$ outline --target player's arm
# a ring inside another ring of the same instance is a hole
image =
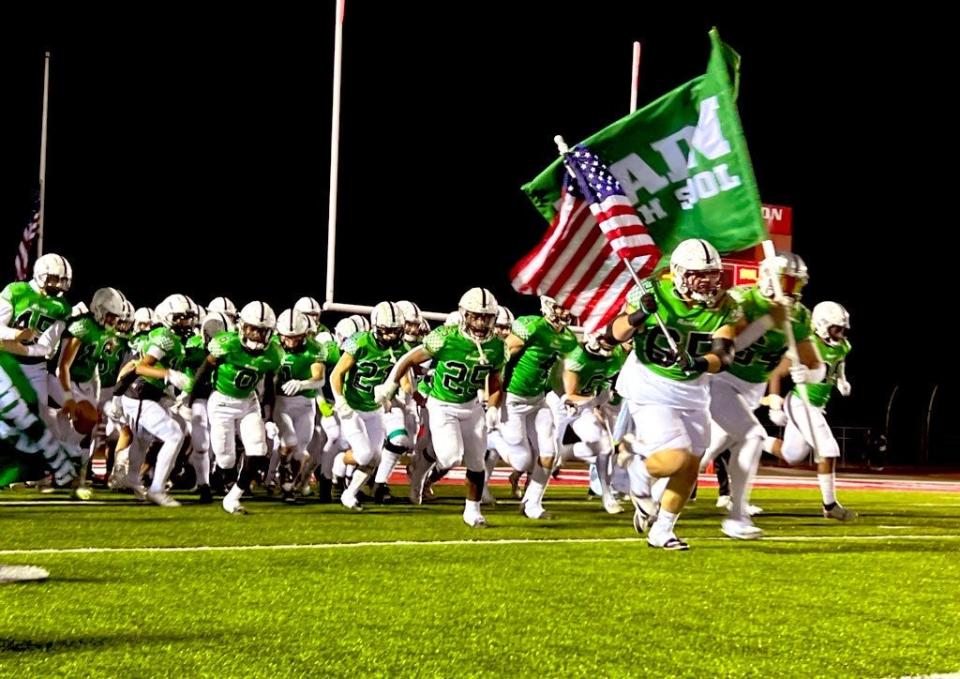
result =
[[[270,371],[265,373],[263,380],[264,394],[262,406],[263,416],[264,420],[272,420],[272,416],[275,399],[275,389],[274,385],[275,379],[275,371]]]
[[[525,341],[513,333],[512,332],[506,337],[505,344],[506,354],[509,359],[521,351],[525,345]]]
[[[70,370],[75,359],[82,345],[81,339],[74,337],[69,337],[63,344],[58,363],[58,379],[64,394],[68,397],[72,392],[72,386],[70,374]]]
[[[580,405],[592,399],[592,396],[584,396],[579,394],[580,378],[579,373],[565,366],[563,374],[564,400]]]
[[[314,362],[310,367],[311,375],[309,379],[303,380],[292,379],[280,385],[281,391],[288,396],[292,396],[304,391],[317,390],[321,388],[325,383],[325,367],[323,363],[319,362]]]
[[[26,346],[26,352],[25,356],[32,357],[45,357],[49,355],[57,345],[63,332],[67,325],[62,321],[58,320],[53,323],[37,338],[35,343]]]
[[[215,356],[209,353],[196,370],[192,378],[192,380],[194,385],[201,384],[208,374],[218,365],[219,359]],[[188,405],[192,405],[194,399],[192,393],[188,401]]]
[[[374,388],[375,400],[381,403],[386,403],[392,399],[403,380],[407,380],[407,373],[413,366],[422,364],[430,360],[432,356],[423,345],[418,345],[403,355],[395,364],[384,383]],[[408,380],[406,391],[410,391]]]
[[[643,325],[648,317],[656,312],[658,307],[657,299],[653,293],[647,291],[640,296],[638,307],[632,311],[628,310],[618,316],[609,323],[604,333],[605,340],[611,344],[622,344],[630,340]]]

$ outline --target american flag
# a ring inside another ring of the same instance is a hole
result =
[[[651,274],[661,254],[618,182],[600,158],[586,147],[579,146],[564,155],[564,163],[567,169],[558,211],[539,245],[514,266],[511,272],[511,283],[519,293],[551,296],[577,316],[588,333],[604,326],[621,310],[633,282],[624,260],[629,260],[641,279]]]
[[[30,255],[33,242],[38,237],[40,226],[40,202],[38,196],[35,201],[34,211],[30,220],[24,229],[15,259],[16,274],[18,282],[28,279],[30,272]]]

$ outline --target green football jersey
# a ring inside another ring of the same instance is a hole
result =
[[[542,395],[551,389],[551,374],[558,360],[564,357],[578,347],[578,343],[576,337],[569,327],[557,332],[543,316],[524,316],[515,319],[511,331],[525,343],[519,352],[511,358],[507,373],[506,391],[519,396],[530,397]]]
[[[239,399],[246,398],[255,391],[258,384],[267,374],[278,370],[283,353],[275,342],[270,342],[262,353],[254,353],[244,348],[238,331],[218,333],[208,344],[208,352],[218,360],[212,380],[215,389],[222,394]]]
[[[814,340],[821,357],[827,369],[826,376],[822,382],[807,385],[810,404],[815,407],[825,407],[829,401],[832,391],[838,380],[840,366],[845,360],[851,349],[851,344],[845,339],[836,345],[829,344],[822,340],[819,336],[814,334]],[[799,389],[794,386],[793,393],[800,397]]]
[[[691,306],[675,293],[672,280],[652,280],[652,293],[656,297],[659,315],[678,348],[693,360],[710,352],[713,333],[721,327],[738,322],[742,315],[739,306],[731,296],[725,294],[714,307],[707,307],[697,304]],[[663,377],[678,381],[689,381],[699,377],[699,373],[689,373],[673,360],[669,345],[655,317],[651,314],[646,318],[634,337],[634,350],[639,361],[653,372]],[[627,295],[627,314],[639,309],[640,296],[645,293],[635,286]]]
[[[628,354],[622,346],[615,347],[610,356],[606,357],[595,355],[585,350],[583,346],[578,346],[565,360],[565,369],[578,374],[578,396],[594,396],[606,390],[611,388],[614,379],[622,368]]]
[[[370,412],[376,410],[380,405],[374,401],[374,388],[384,383],[394,365],[404,353],[402,346],[382,348],[378,345],[371,331],[355,333],[343,343],[342,354],[348,354],[354,357],[355,363],[344,377],[343,394],[348,404],[355,410]]]
[[[294,352],[284,349],[277,380],[275,385],[277,394],[283,394],[282,385],[291,380],[309,380],[312,376],[311,366],[315,363],[325,364],[325,347],[309,337],[299,351]],[[299,391],[298,395],[309,398],[316,398],[318,390]]]
[[[10,304],[12,311],[10,326],[19,329],[32,329],[41,334],[57,321],[66,322],[72,312],[70,304],[62,298],[51,297],[38,291],[28,282],[15,282],[7,285],[0,293],[0,298]],[[45,357],[15,357],[20,363],[40,363],[45,361]]]
[[[769,330],[749,347],[737,352],[733,364],[728,368],[731,374],[747,382],[755,384],[766,382],[770,374],[778,365],[787,349],[787,338],[781,327],[776,327]],[[752,322],[768,313],[772,304],[770,300],[762,296],[756,286],[745,286],[731,289],[728,293],[739,305],[747,322]],[[793,305],[790,316],[796,342],[802,342],[810,336],[810,311],[798,302]]]
[[[441,401],[459,404],[475,400],[479,390],[486,389],[488,375],[501,372],[505,363],[505,346],[502,339],[495,335],[480,344],[479,349],[477,343],[465,336],[458,326],[442,326],[428,333],[422,346],[433,359],[434,374],[427,387],[427,395]]]
[[[160,327],[151,331],[144,346],[144,355],[150,354],[158,358],[155,365],[160,367],[182,371],[185,353],[183,343],[180,337],[168,328]],[[162,392],[165,387],[164,380],[155,378],[141,376],[136,379],[141,380]]]
[[[90,316],[85,315],[72,320],[65,332],[81,341],[81,345],[70,367],[71,380],[78,382],[90,382],[98,373],[102,389],[113,386],[116,382],[122,359],[127,349],[127,342],[111,327],[105,328],[101,326]]]

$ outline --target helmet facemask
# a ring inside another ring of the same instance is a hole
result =
[[[271,328],[264,326],[258,326],[240,321],[240,334],[242,346],[252,352],[261,352],[266,349],[273,332]]]
[[[460,312],[461,316],[460,327],[462,332],[467,336],[480,341],[485,341],[491,336],[496,318],[496,314],[489,313],[480,313],[469,311],[461,307]]]

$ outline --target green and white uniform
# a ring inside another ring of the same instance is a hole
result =
[[[131,486],[139,485],[139,469],[154,437],[164,442],[159,452],[150,491],[154,493],[164,493],[166,482],[171,472],[184,437],[184,430],[161,401],[164,397],[166,385],[163,380],[151,377],[138,376],[122,396],[121,403],[125,419],[133,434],[129,455],[129,481]],[[182,339],[169,328],[161,327],[151,331],[144,346],[144,356],[150,356],[157,360],[154,366],[183,371],[184,348]]]
[[[284,447],[293,448],[296,459],[301,459],[308,443],[314,435],[316,420],[318,390],[306,390],[292,396],[285,395],[281,387],[290,380],[310,380],[312,376],[312,366],[316,363],[326,364],[326,347],[309,337],[298,351],[284,350],[276,382],[276,400],[273,416],[278,428],[281,442]]]
[[[555,409],[557,424],[557,438],[560,443],[565,439],[566,427],[570,426],[590,453],[574,446],[574,455],[582,459],[592,458],[602,452],[609,451],[610,447],[609,437],[604,423],[597,419],[593,406],[607,403],[611,395],[612,384],[627,359],[628,353],[622,346],[615,347],[610,356],[604,357],[589,352],[582,346],[578,346],[565,360],[565,369],[578,375],[578,384],[577,395],[593,397],[573,415],[568,414],[562,404],[564,399],[557,396]]]
[[[536,436],[540,457],[553,457],[557,450],[555,425],[552,411],[545,398],[546,393],[552,391],[551,376],[558,362],[579,347],[576,337],[568,327],[557,331],[543,316],[523,316],[515,319],[511,332],[525,342],[523,348],[509,360],[505,384],[505,419],[500,428],[507,450],[499,451],[517,471],[527,471],[533,463],[533,454],[528,437]]]
[[[257,394],[257,386],[266,376],[274,374],[280,367],[282,352],[277,344],[271,341],[261,353],[251,352],[243,346],[239,331],[218,333],[208,344],[208,351],[217,361],[212,379],[213,389],[207,404],[212,449],[221,468],[230,469],[236,465],[236,452],[235,441],[238,430],[246,455],[250,457],[267,455],[266,438],[260,404]]]
[[[685,449],[700,457],[709,445],[709,375],[687,372],[672,359],[668,343],[654,316],[646,318],[634,337],[634,348],[617,380],[616,389],[624,398],[638,436],[643,440],[640,454],[649,454],[666,449]],[[653,280],[651,287],[659,315],[679,349],[693,360],[710,352],[714,332],[726,325],[737,323],[741,317],[739,305],[731,296],[725,295],[712,307],[688,304],[675,292],[672,280]],[[638,310],[643,291],[635,286],[627,296],[627,313]]]
[[[821,357],[827,369],[826,376],[821,383],[806,385],[811,406],[806,406],[800,393],[800,387],[795,387],[785,400],[784,407],[787,417],[787,423],[784,433],[782,452],[785,460],[791,464],[802,462],[809,454],[814,445],[814,437],[811,432],[811,423],[816,437],[815,441],[819,458],[835,458],[840,456],[839,446],[825,418],[825,409],[851,349],[849,341],[844,339],[837,344],[830,344],[814,334],[814,340]]]
[[[718,446],[717,454],[750,436],[761,439],[766,436],[765,430],[753,413],[758,407],[765,393],[769,375],[779,364],[787,350],[787,338],[781,327],[773,327],[750,346],[737,352],[729,370],[710,376],[710,411],[713,422],[708,459]],[[768,313],[773,303],[761,295],[756,286],[732,288],[728,293],[739,305],[745,319],[749,324]],[[791,311],[792,328],[797,344],[811,337],[809,310],[798,302],[793,305]]]
[[[45,359],[54,354],[71,312],[71,305],[62,298],[46,296],[32,281],[9,283],[0,294],[0,339],[13,340],[21,330],[29,328],[36,332],[36,336],[28,345],[29,357],[14,356],[15,360],[21,364],[22,371],[29,381],[37,396],[37,402],[42,405],[39,412],[49,426],[53,424],[46,406],[48,397],[48,370]]]
[[[433,378],[425,385],[431,437],[438,465],[444,470],[463,462],[469,471],[484,471],[484,458],[486,450],[486,438],[483,409],[478,399],[478,391],[487,389],[489,375],[500,375],[505,365],[505,344],[496,334],[479,344],[465,335],[458,326],[441,326],[430,332],[425,338],[422,347],[432,357]]]
[[[341,436],[347,439],[359,466],[369,466],[378,458],[387,432],[383,420],[384,410],[374,401],[374,388],[385,382],[395,364],[404,353],[401,345],[383,348],[377,342],[372,330],[353,334],[344,342],[341,353],[351,355],[355,362],[351,369],[344,375],[343,396],[354,412],[345,417],[341,417]]]

